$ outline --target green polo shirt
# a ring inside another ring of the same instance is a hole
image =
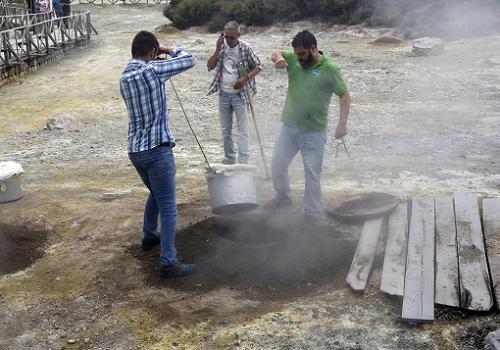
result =
[[[293,51],[283,51],[282,54],[288,65],[288,90],[286,102],[282,115],[283,124],[287,126],[313,132],[326,131],[328,118],[328,111],[331,97],[333,93],[339,96],[348,90],[338,66],[333,63],[330,59],[322,55],[318,63],[307,69],[302,68],[298,59]]]

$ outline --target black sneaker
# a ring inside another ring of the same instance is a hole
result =
[[[232,165],[236,164],[236,161],[233,159],[229,159],[225,158],[222,162],[222,164],[227,165]]]
[[[144,251],[148,251],[150,250],[157,245],[159,245],[161,241],[160,238],[161,237],[158,237],[154,238],[142,239],[142,250]]]
[[[187,276],[195,272],[197,268],[197,264],[193,263],[194,264],[186,264],[179,261],[178,261],[172,265],[165,267],[166,266],[161,266],[160,273],[160,277],[165,279],[169,278],[173,278]]]
[[[267,209],[272,209],[270,210],[277,209],[288,208],[292,206],[293,202],[291,198],[280,199],[276,198],[269,202],[265,204],[264,203],[264,208]]]

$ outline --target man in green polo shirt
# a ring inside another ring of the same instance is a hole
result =
[[[278,69],[286,68],[288,73],[288,93],[282,116],[283,125],[273,150],[272,165],[273,186],[276,192],[276,197],[273,202],[273,207],[280,207],[291,203],[291,195],[288,174],[289,165],[298,152],[302,154],[305,174],[304,214],[307,219],[319,218],[321,214],[321,188],[320,179],[327,135],[328,110],[332,93],[340,98],[340,116],[335,132],[335,138],[343,138],[347,133],[347,122],[351,100],[346,84],[338,67],[317,48],[317,40],[311,32],[305,30],[298,33],[294,38],[292,42],[293,51],[275,51],[272,55],[272,60]]]

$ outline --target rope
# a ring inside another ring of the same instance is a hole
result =
[[[267,125],[269,117],[272,113],[271,113],[273,110],[274,101],[276,94],[277,86],[279,78],[280,73],[280,69],[276,69],[276,73],[274,81],[274,83],[271,100],[270,101],[270,105],[269,112],[266,116],[265,120],[264,121],[264,134],[266,133],[267,129]]]
[[[208,166],[208,169],[212,169],[209,163],[205,153],[192,127],[189,119],[182,104],[181,100],[179,96],[175,87],[172,79],[169,79],[174,92],[179,103],[186,120],[191,131],[199,147]]]

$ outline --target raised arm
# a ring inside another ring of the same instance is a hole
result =
[[[282,54],[282,51],[278,50],[273,52],[271,58],[272,62],[275,64],[275,68],[278,69],[282,69],[287,67],[287,63],[285,59]]]
[[[166,81],[171,77],[175,75],[179,74],[193,67],[196,63],[196,58],[192,55],[183,51],[181,48],[170,49],[160,45],[160,52],[167,53],[173,58],[168,60],[164,60],[152,61],[153,66],[157,74],[161,80]]]
[[[219,59],[220,53],[221,50],[224,43],[224,39],[223,35],[220,35],[216,43],[216,49],[212,55],[208,60],[207,65],[207,67],[209,71],[213,70],[216,66]]]

